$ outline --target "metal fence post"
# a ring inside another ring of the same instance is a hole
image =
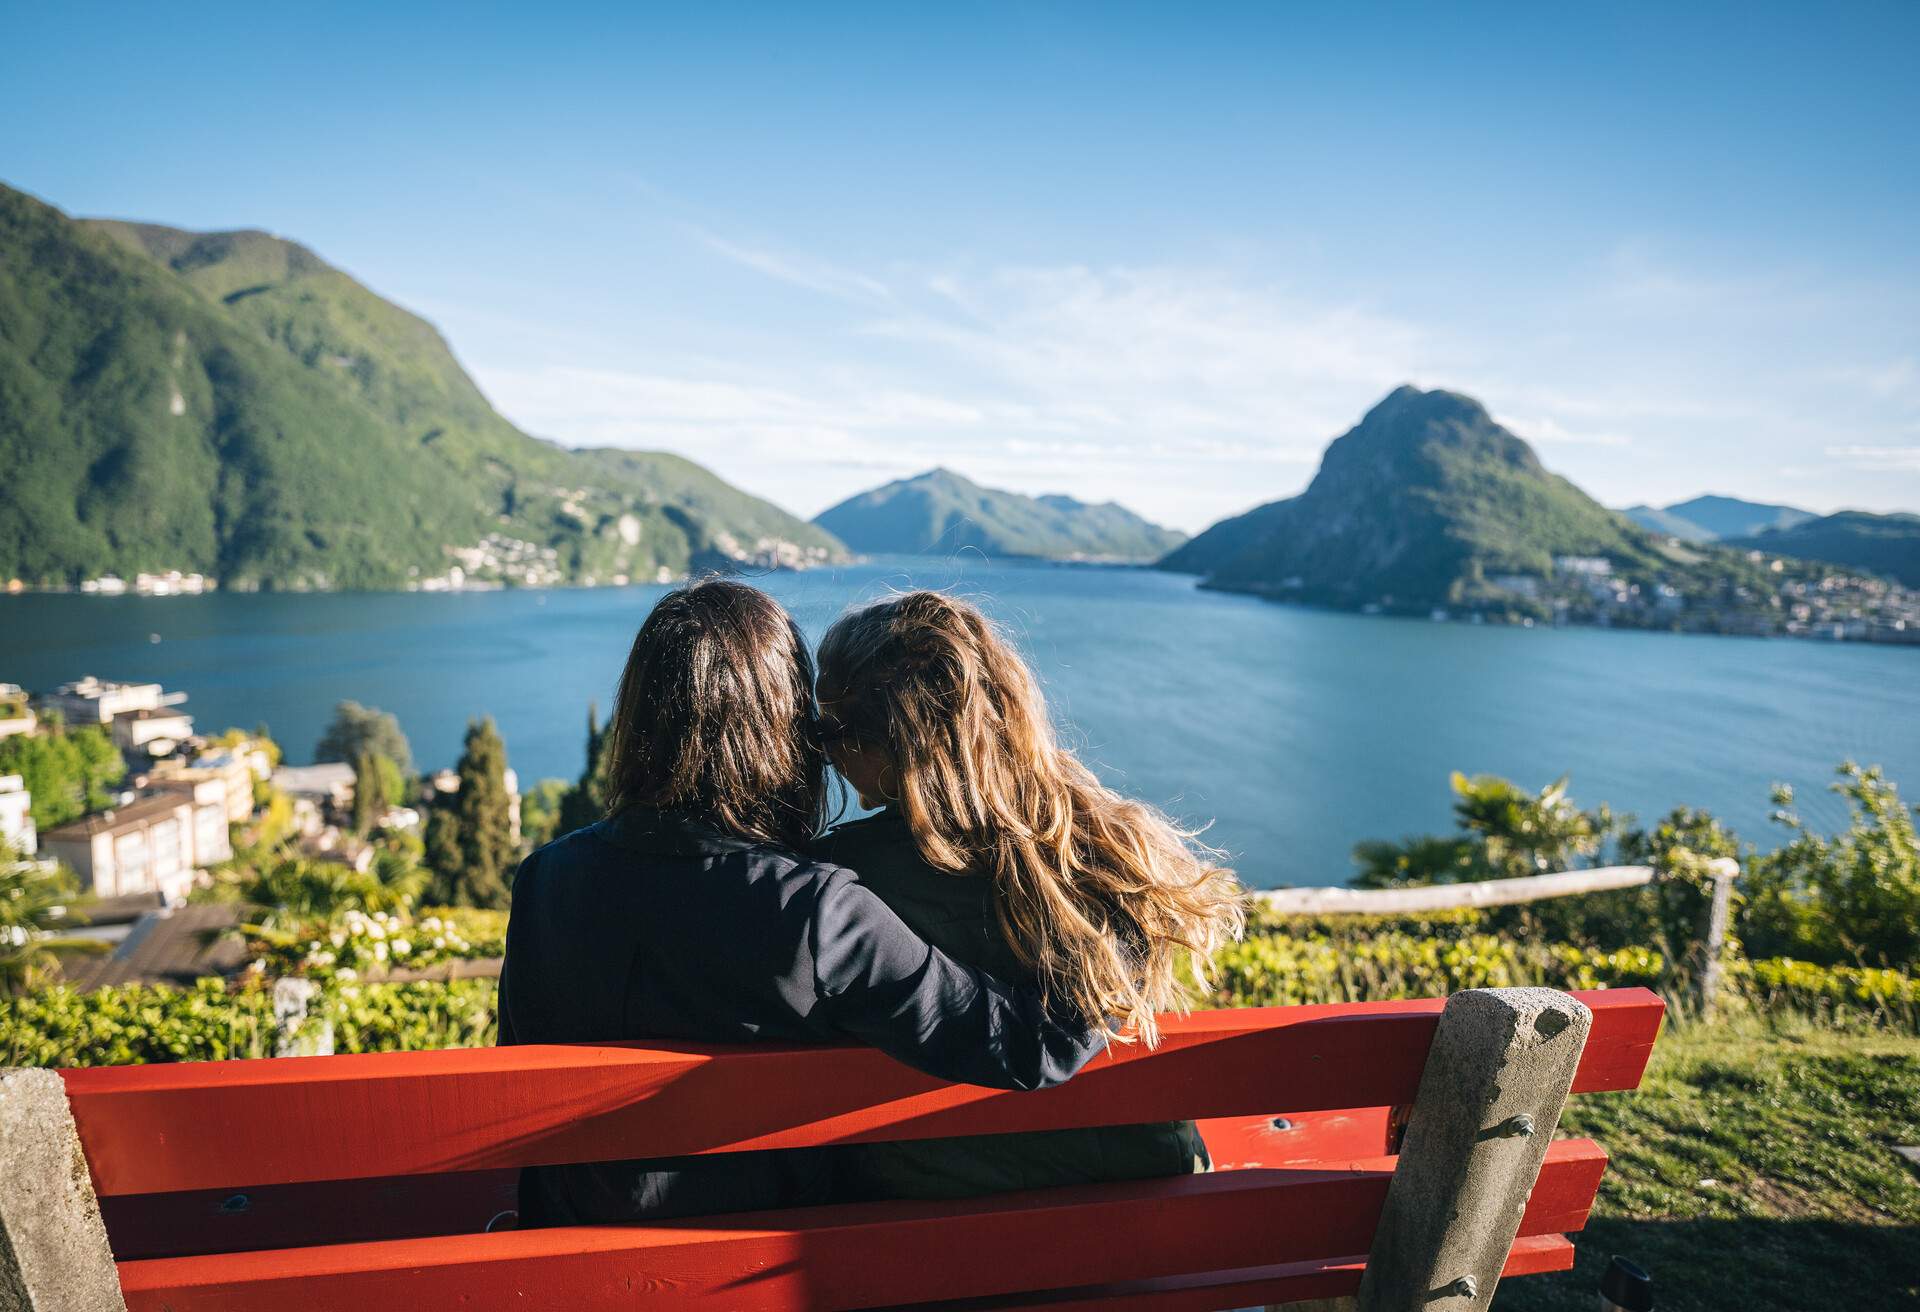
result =
[[[1357,1300],[1358,1312],[1464,1312],[1489,1306],[1572,1082],[1593,1019],[1588,1007],[1564,993],[1543,988],[1465,990],[1448,998],[1432,1044]]]
[[[4,1069],[0,1071],[0,1225],[0,1312],[126,1312],[117,1272],[61,1078],[53,1070]]]

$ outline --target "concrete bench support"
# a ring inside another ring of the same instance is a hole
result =
[[[120,1284],[61,1076],[48,1069],[0,1069],[0,1312],[126,1312]]]
[[[1565,993],[1543,988],[1464,990],[1448,1000],[1432,1044],[1356,1304],[1358,1312],[1467,1312],[1488,1307],[1564,1105],[1591,1026],[1590,1009]]]

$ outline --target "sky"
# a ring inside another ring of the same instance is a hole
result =
[[[0,179],[69,211],[208,229],[259,227],[290,237],[439,326],[495,405],[527,431],[570,444],[671,449],[808,516],[872,485],[941,464],[998,487],[1111,499],[1187,531],[1305,486],[1325,445],[1400,382],[1467,391],[1537,448],[1548,465],[1614,506],[1718,492],[1812,508],[1920,509],[1920,5],[901,5],[157,6],[0,0]]]

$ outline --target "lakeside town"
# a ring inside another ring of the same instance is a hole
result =
[[[456,799],[463,777],[455,768],[409,779],[383,754],[300,766],[284,764],[278,747],[260,731],[200,732],[182,694],[157,683],[116,682],[89,675],[38,693],[0,682],[0,851],[45,875],[65,877],[76,904],[62,933],[95,949],[64,961],[62,976],[80,990],[127,983],[185,983],[206,974],[229,974],[248,958],[236,934],[244,910],[232,901],[187,905],[250,842],[339,873],[367,875],[384,851],[423,855],[430,816]],[[522,801],[517,777],[501,750],[494,781],[508,857],[522,844]],[[64,796],[59,824],[38,826],[31,770]],[[355,707],[362,724],[378,732],[391,718]]]
[[[1920,646],[1920,592],[1889,578],[1756,552],[1748,551],[1745,558],[1777,578],[1770,592],[1731,581],[1710,592],[1690,594],[1670,583],[1643,584],[1621,577],[1606,556],[1555,556],[1551,575],[1500,573],[1486,575],[1474,609],[1434,607],[1431,619],[1483,622],[1487,609],[1510,611],[1509,622],[1628,628],[1751,637],[1786,637]]]

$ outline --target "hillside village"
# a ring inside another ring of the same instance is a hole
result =
[[[260,735],[233,730],[216,736],[198,732],[184,695],[157,684],[120,682],[86,676],[36,695],[12,683],[0,683],[0,762],[9,759],[7,740],[41,738],[108,743],[125,769],[102,793],[89,787],[85,813],[43,830],[35,824],[32,782],[0,764],[0,849],[47,873],[70,870],[83,911],[74,917],[69,935],[113,949],[91,965],[76,961],[71,978],[82,988],[129,980],[189,978],[244,963],[237,944],[210,951],[204,934],[229,931],[241,921],[241,908],[228,904],[186,908],[189,895],[212,884],[214,870],[235,859],[237,842],[270,832],[271,843],[285,853],[363,875],[373,867],[382,842],[418,843],[432,808],[449,803],[460,789],[460,775],[448,768],[421,778],[412,794],[379,801],[376,813],[356,817],[357,766],[344,760],[297,766],[283,763],[277,746]],[[517,850],[522,838],[518,775],[502,768],[508,841]],[[141,948],[142,967],[130,976],[124,960]]]

